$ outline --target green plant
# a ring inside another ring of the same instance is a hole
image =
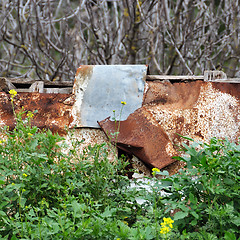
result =
[[[155,186],[158,188],[158,191],[164,193],[161,202],[165,207],[165,212],[174,216],[174,220],[180,232],[199,237],[199,239],[207,239],[211,235],[212,239],[217,239],[221,238],[230,239],[236,239],[240,237],[240,198],[239,194],[240,188],[240,146],[227,140],[219,140],[213,137],[209,144],[193,142],[190,146],[184,144],[182,149],[186,155],[182,157],[175,158],[186,163],[185,169],[180,170],[178,174],[158,181]],[[191,141],[194,139],[185,138]],[[182,238],[185,239],[183,233]]]
[[[135,200],[135,191],[129,188],[130,182],[126,176],[124,170],[127,163],[120,159],[114,162],[110,163],[108,159],[108,152],[105,145],[88,146],[82,154],[77,154],[74,149],[65,153],[63,143],[64,138],[47,130],[41,130],[30,124],[34,114],[30,112],[22,111],[16,115],[14,108],[14,98],[16,94],[12,91],[11,97],[16,123],[15,129],[9,130],[6,126],[2,131],[2,139],[0,143],[0,194],[1,198],[0,209],[0,239],[20,239],[24,238],[39,239],[113,239],[115,235],[125,236],[130,224],[134,222],[137,214],[142,211]]]

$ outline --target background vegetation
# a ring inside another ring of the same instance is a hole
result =
[[[224,0],[121,0],[12,0],[1,0],[0,5],[0,77],[29,77],[33,79],[59,80],[73,81],[77,67],[81,64],[149,64],[152,73],[159,74],[202,74],[204,70],[222,68],[229,77],[239,77],[240,35],[240,1]]]

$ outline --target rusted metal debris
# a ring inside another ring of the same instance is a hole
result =
[[[240,119],[239,115],[240,111],[240,84],[220,83],[197,81],[198,82],[180,83],[154,83],[148,84],[148,90],[145,95],[144,102],[143,111],[148,112],[152,119],[158,122],[162,127],[174,146],[179,145],[185,140],[179,137],[177,134],[190,137],[196,140],[207,142],[213,137],[222,138],[226,137],[230,140],[236,142],[240,136]]]
[[[182,83],[158,82],[148,82],[146,92],[144,96],[143,106],[130,115],[127,120],[116,123],[108,118],[103,121],[99,122],[99,124],[111,141],[116,144],[119,148],[136,156],[144,162],[152,166],[162,168],[172,163],[171,157],[178,155],[177,148],[182,143],[187,141],[178,135],[188,136],[196,140],[207,142],[213,137],[222,138],[226,137],[232,141],[237,141],[240,136],[240,119],[239,115],[240,111],[240,84],[218,83],[197,81],[195,82]],[[111,137],[116,130],[119,123],[119,134],[117,138]]]
[[[111,141],[114,145],[116,143],[118,148],[119,148],[126,152],[134,155],[140,159],[148,165],[152,167],[156,167],[160,169],[166,166],[175,161],[171,157],[177,155],[167,135],[159,124],[153,120],[149,114],[141,108],[130,115],[127,120],[118,122],[112,121],[108,118],[98,123],[100,126]],[[115,133],[119,131],[119,134],[115,134]]]
[[[100,121],[106,118],[106,116],[111,116],[112,118],[125,120],[127,117],[142,105],[145,82],[147,71],[147,65],[92,65],[90,66],[80,66],[77,72],[73,88],[73,92],[76,96],[76,101],[73,110],[73,119],[75,120],[72,125],[79,127],[89,127],[100,128],[96,121]],[[127,105],[122,108],[121,102],[127,102]]]
[[[68,126],[71,121],[70,114],[74,100],[72,94],[58,94],[22,93],[18,93],[14,98],[14,106],[16,113],[22,110],[27,111],[37,111],[34,115],[32,120],[32,124],[42,129],[43,128],[49,129],[54,132],[58,132],[64,134],[66,126]],[[0,128],[6,125],[13,129],[15,126],[15,121],[12,108],[10,95],[0,91]]]
[[[136,87],[137,91],[132,91],[133,82],[124,84],[124,92],[114,85],[106,85],[114,78],[102,71],[103,79],[103,85],[98,84],[98,78],[92,78],[93,66],[81,66],[76,76],[72,94],[34,93],[18,93],[14,98],[15,109],[18,113],[23,108],[27,111],[37,111],[31,123],[41,128],[46,128],[66,136],[65,127],[72,128],[76,125],[79,129],[73,134],[80,140],[84,138],[87,139],[86,143],[101,144],[109,139],[121,149],[134,155],[147,164],[152,167],[162,168],[166,166],[175,164],[171,156],[178,155],[177,146],[186,141],[177,134],[187,136],[207,143],[212,137],[223,138],[227,137],[230,141],[238,141],[240,134],[240,84],[229,83],[226,78],[225,83],[210,81],[171,82],[167,81],[148,81],[144,82],[146,74],[146,68],[142,68],[138,76],[140,85]],[[8,125],[10,128],[14,128],[15,124],[11,102],[9,94],[0,91],[0,126]],[[119,122],[111,119],[114,109],[117,115],[122,107],[124,112]],[[105,98],[106,94],[102,89],[111,91],[112,88],[116,88],[122,94],[116,95],[114,90],[110,98]],[[96,127],[97,120],[108,137],[104,136],[100,129],[86,128],[86,125]],[[3,80],[1,90],[7,91],[12,85]],[[95,125],[90,125],[92,116],[100,112],[104,113],[93,120]],[[115,95],[117,99],[117,105],[111,105]],[[40,85],[36,84],[31,87],[40,90]],[[123,106],[120,102],[124,100],[127,104]],[[102,103],[106,104],[103,108],[99,107]],[[136,74],[133,70],[127,74]],[[102,97],[104,102],[97,101]],[[145,85],[145,91],[140,87]],[[119,135],[113,134],[119,130]],[[138,105],[134,105],[136,99]],[[92,108],[92,104],[97,106]],[[134,97],[130,98],[132,93]]]

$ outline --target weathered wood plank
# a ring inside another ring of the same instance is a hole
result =
[[[5,78],[13,84],[15,85],[16,84],[23,84],[30,85],[36,82],[40,81],[44,82],[44,85],[47,86],[66,87],[71,87],[73,86],[73,82],[71,81],[68,82],[64,81],[66,82],[54,81],[54,82],[46,80],[35,80],[28,78]]]
[[[146,78],[146,80],[154,81],[155,80],[170,80],[175,81],[173,80],[179,81],[194,80],[192,81],[197,80],[204,80],[204,76],[203,75],[197,76],[187,76],[189,75],[185,76],[184,75],[182,76],[164,75],[147,75]]]

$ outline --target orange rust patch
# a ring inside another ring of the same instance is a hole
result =
[[[167,135],[162,128],[162,127],[155,122],[150,120],[142,108],[140,108],[130,115],[127,120],[120,122],[119,132],[118,137],[111,135],[118,131],[118,123],[112,121],[108,118],[98,123],[100,126],[113,143],[117,143],[117,147],[128,153],[133,154],[136,156],[148,165],[152,167],[156,167],[160,169],[176,161],[170,157],[177,155]]]
[[[55,94],[33,93],[18,93],[14,98],[14,107],[17,114],[22,108],[26,111],[37,111],[34,115],[32,120],[32,124],[42,129],[44,128],[49,129],[54,132],[65,133],[65,127],[69,125],[70,121],[70,113],[72,106],[71,101],[66,104],[63,102],[72,96],[71,94]],[[8,125],[12,130],[15,126],[15,121],[11,104],[10,95],[2,92],[0,94],[0,116],[1,126]]]
[[[92,72],[93,66],[94,65],[79,65],[81,66],[77,69],[76,74],[76,76],[80,74],[80,72],[82,76],[85,77],[85,76],[90,74]]]
[[[212,82],[212,86],[217,90],[221,91],[222,93],[226,93],[231,95],[235,97],[239,100],[240,100],[240,84],[234,83],[216,83]]]
[[[169,82],[148,82],[148,89],[144,96],[144,98],[143,105],[150,104],[154,104],[165,105],[166,108],[170,107],[173,108],[191,108],[193,105],[197,100],[200,93],[200,89],[203,83],[205,82],[199,81],[194,81],[196,82],[180,83],[175,83],[173,84]]]

